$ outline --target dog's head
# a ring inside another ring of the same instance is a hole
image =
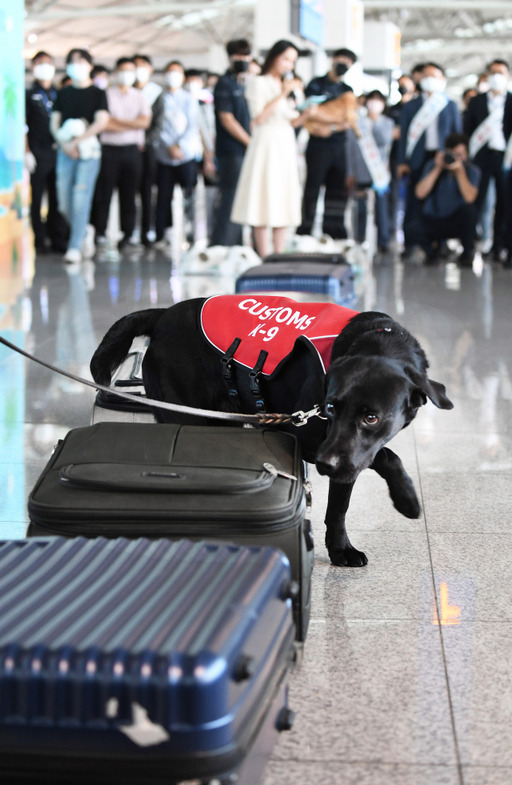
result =
[[[454,406],[447,396],[443,385],[430,379],[415,368],[390,358],[368,357],[344,357],[332,364],[326,377],[326,389],[324,412],[328,422],[327,435],[317,452],[316,465],[319,472],[340,483],[353,483],[361,471],[371,465],[378,451],[415,418],[418,409],[429,399],[439,408],[450,409]]]

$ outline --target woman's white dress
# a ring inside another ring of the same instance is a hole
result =
[[[251,139],[245,155],[237,187],[230,220],[235,223],[253,226],[286,227],[299,225],[301,221],[301,192],[299,180],[297,148],[295,133],[290,121],[299,114],[284,97],[275,104],[275,109],[264,124],[253,124]],[[281,84],[270,75],[249,78],[245,87],[251,118],[257,117],[267,104],[281,92]]]

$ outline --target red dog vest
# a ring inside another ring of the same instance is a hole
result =
[[[300,303],[288,298],[262,294],[248,295],[220,295],[209,298],[202,307],[200,321],[203,332],[208,341],[224,354],[236,338],[240,338],[241,342],[233,356],[237,362],[251,369],[256,365],[262,349],[269,352],[261,372],[269,376],[291,352],[298,337],[303,336],[315,350],[325,373],[330,365],[333,342],[347,324],[358,312],[338,305],[326,303]]]

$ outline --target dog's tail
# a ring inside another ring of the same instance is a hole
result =
[[[127,356],[134,338],[143,335],[151,337],[156,323],[167,309],[159,308],[135,312],[123,317],[112,325],[105,335],[91,359],[90,368],[93,379],[100,384],[109,385],[114,372]]]

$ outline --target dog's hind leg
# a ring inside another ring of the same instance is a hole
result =
[[[406,472],[400,459],[391,449],[385,447],[380,449],[370,467],[378,473],[387,483],[391,499],[395,507],[400,513],[409,518],[418,518],[421,512],[421,508],[411,479]]]
[[[354,483],[348,484],[342,484],[331,481],[329,487],[328,502],[325,521],[326,525],[326,537],[325,542],[332,564],[336,566],[361,567],[367,564],[367,558],[364,553],[355,549],[351,544],[346,531],[345,519]]]

